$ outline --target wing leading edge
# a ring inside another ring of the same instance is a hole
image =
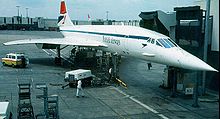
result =
[[[4,43],[2,44],[7,45],[14,45],[31,44],[46,44],[63,45],[70,45],[77,46],[94,47],[106,47],[108,46],[103,43],[97,41],[81,38],[69,37],[67,38],[61,38],[45,39],[28,39],[20,40],[12,41]]]

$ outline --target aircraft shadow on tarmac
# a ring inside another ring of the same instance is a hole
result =
[[[62,59],[61,61],[61,65],[59,65],[55,64],[55,59],[53,58],[29,58],[29,63],[32,64],[36,64],[46,66],[56,66],[69,67],[72,65],[66,61]]]
[[[48,66],[55,66],[54,59],[52,58],[30,58],[29,60],[30,64],[36,64]]]

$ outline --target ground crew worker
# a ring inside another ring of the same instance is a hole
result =
[[[22,66],[23,67],[25,67],[26,64],[25,59],[24,57],[21,58]]]
[[[112,68],[110,68],[109,71],[109,80],[113,79],[112,78]]]
[[[152,64],[151,63],[147,63],[148,65],[148,69],[149,71],[152,66]]]
[[[12,112],[10,112],[9,119],[12,119]]]
[[[80,93],[82,97],[84,97],[84,93],[82,88],[82,84],[81,80],[78,80],[77,84],[77,88],[76,97],[78,98],[80,95]]]

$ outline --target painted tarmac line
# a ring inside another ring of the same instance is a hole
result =
[[[54,56],[50,53],[44,49],[42,49],[43,51],[53,58],[55,58],[55,56]],[[72,64],[75,64],[62,56],[60,57]],[[56,55],[57,53],[51,49],[49,50]],[[63,55],[62,53],[61,55]]]
[[[51,49],[49,50],[51,51],[55,54],[57,54],[57,52]],[[69,57],[66,55],[61,53],[59,53],[65,57]],[[61,55],[61,57],[62,57],[62,56]]]
[[[16,78],[17,82],[18,85],[19,83],[18,78],[17,76]],[[19,88],[19,86],[17,85],[17,88]]]
[[[67,56],[61,53],[61,58],[63,58],[65,60],[68,61],[69,63],[74,64],[73,62],[71,62],[71,61],[65,58],[65,57],[68,57]],[[50,49],[51,52],[53,52],[54,54],[57,54],[57,52],[54,51],[54,50]],[[63,56],[65,56],[64,58]],[[62,56],[63,55],[63,56]]]
[[[57,54],[57,52],[51,49],[49,50],[55,54]]]
[[[50,56],[54,58],[54,56],[51,56],[53,55],[44,49],[41,49],[48,54]]]
[[[145,104],[144,104],[138,100],[132,97],[129,97],[130,99],[142,106],[152,112],[156,114],[160,113],[158,112],[152,108],[148,106]]]
[[[131,96],[126,94],[126,93],[115,87],[112,87],[112,89],[114,89],[125,96],[126,97],[130,97],[128,98],[137,103],[148,110],[156,114],[163,119],[169,119],[169,118],[165,116],[162,114],[161,114],[157,111],[147,105],[143,103]]]
[[[158,116],[162,117],[164,119],[170,119],[162,114],[158,114]]]

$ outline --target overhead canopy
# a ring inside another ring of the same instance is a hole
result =
[[[139,15],[140,18],[141,16],[142,20],[140,24],[141,27],[147,28],[161,33],[165,35],[169,36],[169,32],[171,31],[170,28],[171,26],[175,26],[176,24],[176,14],[174,12],[170,13],[166,13],[160,10],[156,10],[158,11],[143,12],[142,11]]]
[[[139,14],[139,18],[140,17],[145,20],[151,20],[157,18],[158,14],[157,11],[153,11],[149,12],[142,12]]]

